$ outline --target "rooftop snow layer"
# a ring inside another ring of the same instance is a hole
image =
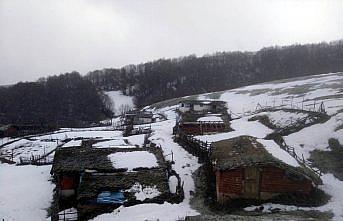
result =
[[[129,172],[134,170],[132,169],[139,168],[149,168],[156,167],[158,166],[157,161],[155,155],[149,152],[145,151],[134,151],[130,152],[121,152],[113,153],[108,155],[109,160],[112,162],[114,168],[127,168]]]
[[[281,148],[272,140],[257,139],[257,141],[264,145],[264,148],[271,154],[276,158],[289,165],[296,167],[300,166],[298,162],[287,152]]]
[[[196,120],[199,121],[205,121],[216,122],[220,121],[218,122],[223,122],[222,118],[217,116],[203,116],[205,117],[201,117]]]

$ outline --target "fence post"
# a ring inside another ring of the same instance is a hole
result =
[[[315,99],[314,102],[313,111],[315,111],[316,101]]]
[[[302,105],[302,109],[303,111],[304,103],[304,98],[303,96]]]
[[[305,164],[305,160],[303,154],[302,155],[302,159],[304,164]]]

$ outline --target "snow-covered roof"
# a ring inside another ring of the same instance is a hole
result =
[[[198,122],[202,121],[213,122],[223,122],[223,119],[219,116],[208,115],[208,116],[201,117],[197,119]]]
[[[99,171],[116,172],[132,171],[137,168],[141,168],[164,167],[163,162],[162,164],[163,159],[157,158],[156,155],[145,148],[134,148],[131,145],[127,148],[94,148],[72,147],[63,148],[56,150],[56,151],[52,168],[51,173],[70,172],[81,172],[87,169]]]

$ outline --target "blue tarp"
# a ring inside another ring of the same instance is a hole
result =
[[[97,198],[97,203],[102,204],[123,204],[126,200],[124,195],[123,192],[116,192],[104,191],[100,193]]]

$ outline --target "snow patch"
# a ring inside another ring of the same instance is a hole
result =
[[[308,115],[309,114],[302,113],[298,113],[283,111],[279,110],[281,111],[263,112],[261,113],[256,115],[256,116],[267,115],[270,121],[278,128],[282,128],[286,127],[290,125],[298,120],[306,118]]]
[[[121,114],[121,107],[122,109],[125,105],[128,109],[133,109],[134,107],[133,101],[133,97],[124,95],[123,94],[121,91],[107,91],[109,92],[104,92],[111,100],[113,104],[112,110],[116,115]]]
[[[50,207],[50,203],[52,200],[54,185],[49,181],[50,177],[50,173],[51,166],[16,166],[5,164],[0,164],[0,218],[9,221],[13,221],[24,220],[29,221],[46,220],[47,213],[46,209]]]
[[[77,147],[81,146],[82,142],[82,140],[72,140],[68,142],[63,145],[62,147],[75,147],[73,146]]]
[[[288,152],[279,147],[274,141],[270,140],[258,139],[257,141],[264,145],[264,148],[271,154],[276,158],[289,165],[296,167],[300,166],[296,159],[291,156]]]
[[[149,152],[145,151],[133,151],[131,152],[121,152],[113,153],[108,155],[109,160],[112,162],[114,168],[127,168],[129,172],[131,172],[136,168],[141,168],[139,167],[148,168],[158,167],[157,160],[155,156],[155,155]]]
[[[157,188],[156,186],[145,186],[143,187],[140,183],[136,182],[127,192],[135,193],[134,194],[137,200],[143,201],[146,199],[151,199],[156,197],[160,195],[161,194]]]
[[[171,193],[176,193],[176,189],[178,184],[178,180],[176,176],[172,176],[170,177],[169,178],[169,189]]]
[[[216,122],[220,121],[218,122],[223,122],[222,118],[217,116],[204,116],[206,117],[201,117],[196,120],[199,121],[205,121]]]

